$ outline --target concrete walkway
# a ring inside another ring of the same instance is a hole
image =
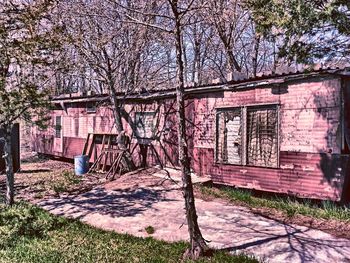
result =
[[[184,204],[182,194],[177,183],[164,178],[157,177],[147,174],[137,174],[133,176],[123,177],[113,182],[81,195],[64,197],[40,201],[39,205],[55,214],[76,218],[94,226],[105,229],[144,237],[149,236],[144,229],[148,226],[152,226],[156,229],[152,237],[169,241],[187,240],[188,236],[184,213]],[[224,249],[231,252],[243,252],[254,255],[266,262],[291,262],[295,263],[302,262],[350,262],[350,240],[337,238],[321,231],[313,230],[306,227],[284,224],[276,221],[252,214],[248,209],[217,201],[205,201],[197,199],[196,204],[199,217],[199,223],[204,237],[211,241],[209,245],[216,248]]]

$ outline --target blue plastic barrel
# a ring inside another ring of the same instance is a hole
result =
[[[75,170],[75,174],[78,175],[82,175],[87,173],[89,169],[89,163],[88,156],[86,155],[82,155],[78,156],[75,156],[74,158]]]

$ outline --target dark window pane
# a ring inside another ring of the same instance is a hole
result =
[[[79,118],[75,118],[74,121],[75,133],[75,137],[78,137],[79,135]]]
[[[57,138],[61,138],[62,123],[61,116],[56,116],[55,123],[55,137]]]
[[[87,113],[95,113],[96,111],[96,103],[94,102],[87,102],[87,106],[86,109]]]

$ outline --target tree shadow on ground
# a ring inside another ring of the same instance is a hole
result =
[[[53,170],[47,169],[30,169],[26,170],[21,170],[18,172],[16,173],[19,174],[30,174],[41,173],[50,172]]]
[[[326,234],[319,234],[311,228],[291,225],[280,221],[269,218],[265,219],[265,224],[259,224],[249,223],[243,218],[236,218],[233,223],[237,226],[236,230],[232,231],[232,236],[244,237],[246,238],[240,238],[236,245],[232,246],[228,246],[221,250],[228,252],[236,252],[242,251],[254,254],[258,251],[262,251],[263,256],[263,260],[287,262],[327,262],[331,259],[337,262],[349,262],[350,258],[350,247],[349,249],[350,240],[335,238]]]
[[[44,207],[47,211],[52,211],[56,214],[80,219],[91,214],[97,213],[103,215],[107,215],[111,217],[132,217],[149,209],[156,203],[162,201],[170,202],[174,200],[165,197],[165,193],[171,190],[161,189],[152,189],[144,187],[139,187],[139,188],[130,190],[130,189],[108,191],[103,188],[96,188],[91,191],[80,195],[64,197],[59,199],[51,199],[40,202],[40,206]]]
[[[5,196],[6,192],[6,175],[0,175],[0,199]],[[27,186],[23,184],[19,184],[15,183],[15,193],[19,193],[18,192],[23,190],[23,189],[27,188]]]

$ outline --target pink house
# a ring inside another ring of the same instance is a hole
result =
[[[270,75],[218,84],[186,87],[186,107],[189,147],[193,172],[200,176],[210,176],[214,183],[271,192],[282,193],[308,198],[325,199],[347,202],[350,198],[350,139],[349,135],[350,85],[350,69],[325,69],[309,72],[298,72]],[[178,166],[177,155],[177,141],[175,99],[175,89],[138,94],[120,95],[120,99],[125,105],[123,116],[125,130],[132,138],[133,157],[140,166],[144,157],[149,165]],[[38,152],[46,154],[70,158],[81,153],[88,133],[115,133],[112,108],[108,95],[94,95],[76,96],[72,95],[56,97],[51,100],[57,107],[52,112],[51,127],[45,131],[33,128],[33,147]]]

